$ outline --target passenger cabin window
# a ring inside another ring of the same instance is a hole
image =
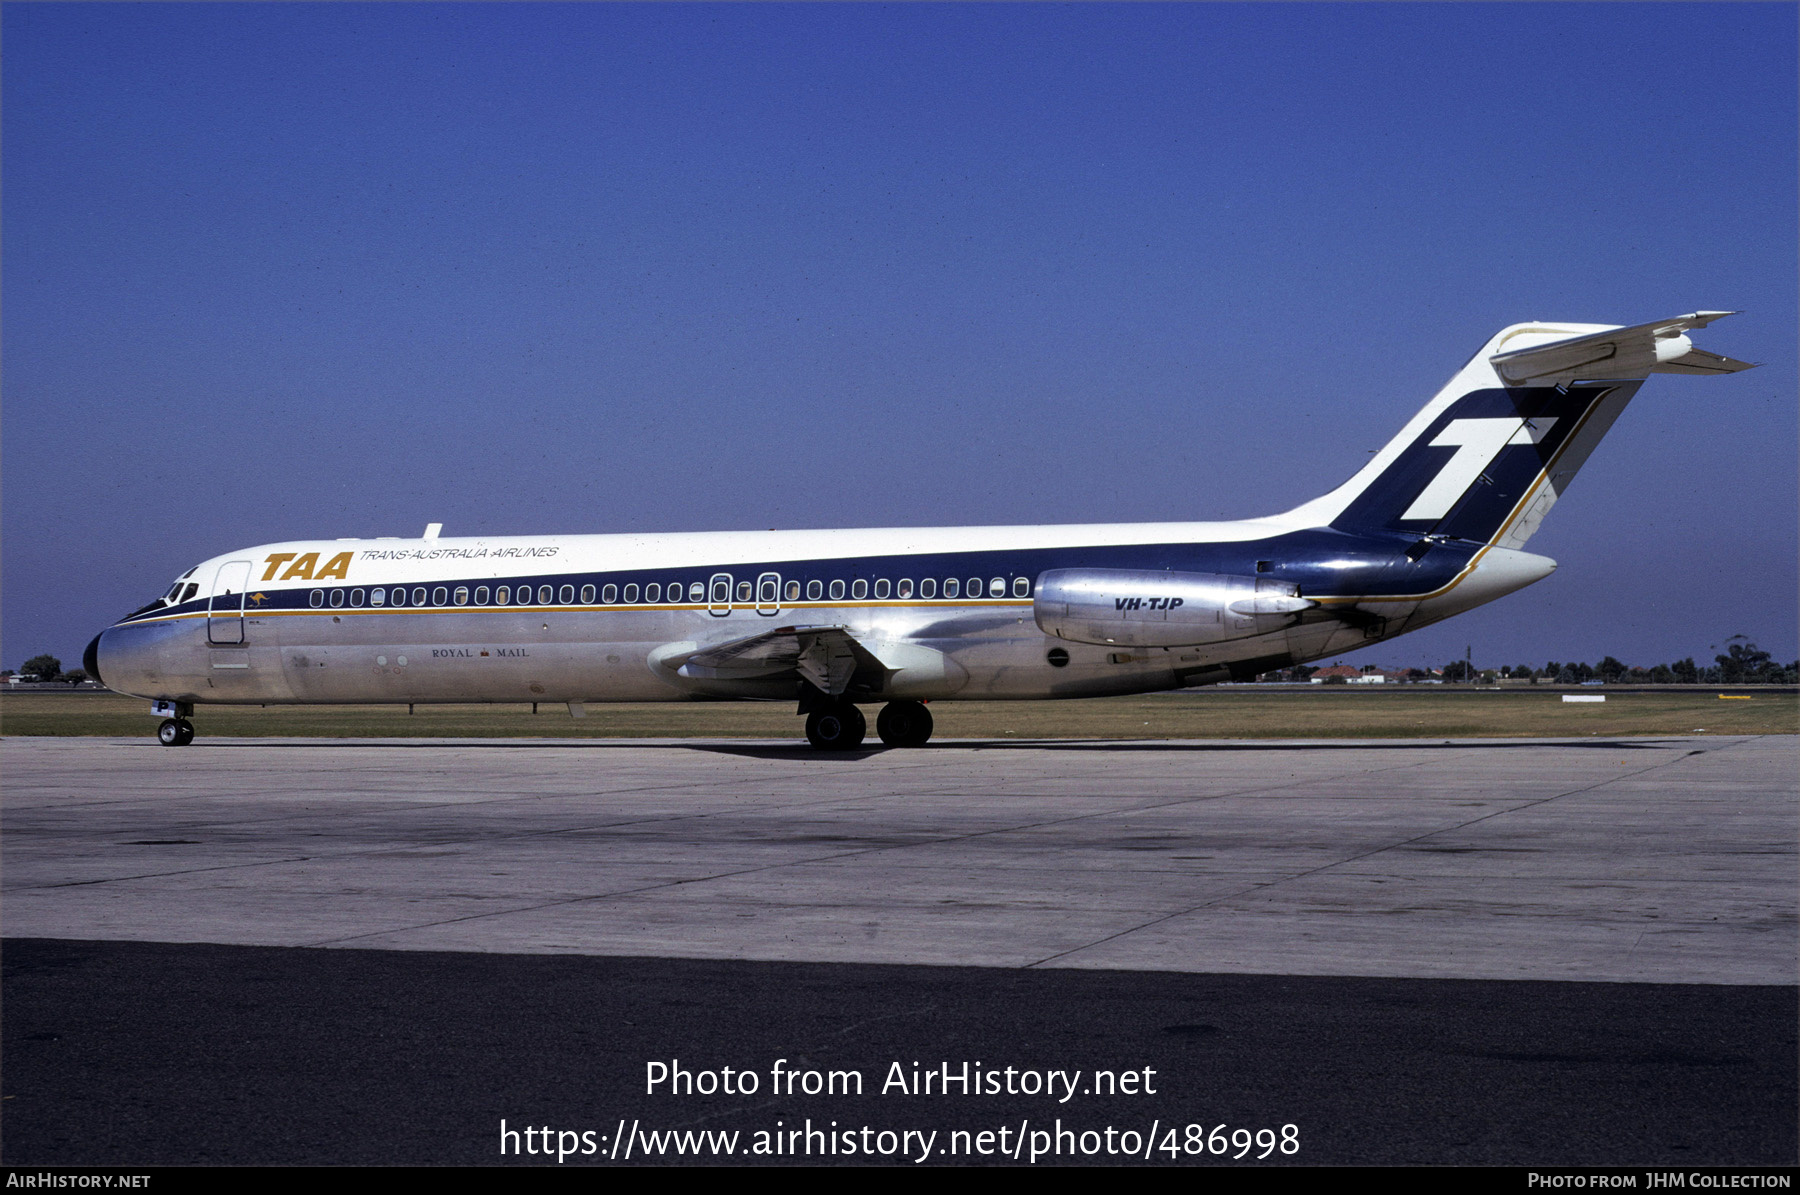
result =
[[[737,600],[740,602],[747,602],[750,600],[752,591],[752,583],[749,581],[740,581],[737,586]]]
[[[1024,577],[1019,577],[1014,579],[1013,584],[1013,593],[1015,597],[1024,597],[1029,595],[1029,588],[1030,584],[1028,579]]]
[[[855,600],[861,600],[867,597],[868,589],[868,583],[866,579],[858,578],[853,581],[851,587],[851,597]]]
[[[595,585],[589,584],[583,586],[581,592],[581,603],[590,604],[594,602],[596,594]],[[611,603],[616,597],[616,587],[608,585],[602,600]]]
[[[644,598],[647,603],[655,603],[660,601],[661,597],[661,587],[660,583],[650,583],[645,586],[644,593]]]
[[[762,604],[773,604],[777,598],[777,583],[773,580],[764,580],[759,583],[758,601]]]
[[[344,605],[345,597],[345,592],[341,589],[335,588],[330,591],[330,606],[333,608],[339,608]]]
[[[623,592],[623,599],[626,604],[634,604],[638,601],[639,593],[639,585],[632,583],[625,586]]]
[[[554,594],[553,586],[548,585],[541,585],[537,591],[537,602],[541,605],[546,605],[551,604]]]
[[[386,591],[382,588],[376,588],[370,591],[370,605],[373,607],[379,607],[384,606],[386,599]]]
[[[616,584],[609,583],[602,588],[601,595],[602,604],[612,604],[616,602],[618,597],[618,588]],[[591,586],[584,589],[584,600],[591,600]]]
[[[349,598],[349,604],[353,607],[361,607],[364,605],[365,593],[363,589],[359,588],[351,591]]]
[[[309,603],[313,608],[318,608],[324,606],[324,592],[321,590],[313,590],[309,596]]]
[[[911,597],[913,593],[913,583],[911,579],[902,579],[897,583],[896,592],[896,597],[900,599],[906,599]]]
[[[944,596],[947,598],[954,598],[958,596],[959,590],[959,581],[955,578],[947,578],[944,583]]]
[[[831,600],[840,600],[844,597],[845,589],[844,582],[840,579],[834,579],[830,584],[829,592]]]
[[[483,606],[487,605],[489,600],[489,589],[485,586],[480,586],[475,590],[474,599],[474,604]]]
[[[469,601],[470,591],[467,586],[458,586],[455,590],[453,596],[453,601],[455,605],[460,606],[467,605]]]
[[[564,584],[560,589],[558,595],[558,601],[562,604],[570,604],[574,601],[575,591],[573,585],[569,584]]]
[[[446,587],[439,586],[434,588],[432,594],[432,605],[440,607],[446,605],[448,595]]]
[[[411,604],[416,607],[425,605],[427,596],[425,588],[421,587],[416,587],[411,592]]]
[[[823,586],[820,580],[815,579],[808,581],[806,589],[806,596],[809,601],[819,601],[823,593]]]
[[[502,605],[509,604],[511,593],[509,586],[498,586],[495,592],[495,600],[496,604]]]
[[[712,591],[712,601],[716,604],[728,603],[730,599],[730,583],[724,579],[713,582]]]
[[[995,577],[991,579],[989,586],[989,595],[992,597],[1001,597],[1005,596],[1006,590],[1006,583],[1004,578],[999,577]]]
[[[968,581],[966,593],[968,598],[975,599],[979,599],[982,595],[984,586],[982,580],[978,577],[971,577]]]
[[[791,602],[799,600],[801,591],[800,581],[794,580],[789,580],[785,586],[785,600]]]
[[[699,581],[695,581],[690,584],[688,592],[690,601],[697,602],[704,599],[706,591],[704,583]]]
[[[874,592],[875,599],[886,599],[889,595],[890,588],[889,582],[886,578],[882,578],[875,581]]]
[[[921,598],[930,599],[936,596],[936,583],[935,579],[929,578],[921,580],[919,590]]]

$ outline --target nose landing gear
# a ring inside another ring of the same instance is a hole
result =
[[[164,718],[157,730],[158,741],[165,746],[185,746],[190,744],[195,736],[194,726],[187,720],[193,710],[192,703],[166,699],[161,699],[152,703],[151,712]]]

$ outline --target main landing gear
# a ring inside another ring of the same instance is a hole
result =
[[[923,703],[909,700],[891,702],[884,707],[877,719],[877,733],[883,743],[893,747],[921,747],[930,739],[933,728],[933,718]]]
[[[195,730],[191,723],[181,718],[168,718],[159,725],[157,736],[160,743],[165,746],[187,746],[194,740]]]
[[[850,750],[860,746],[865,737],[867,728],[865,716],[852,703],[842,702],[827,708],[815,710],[807,715],[806,734],[810,744],[818,750]]]
[[[807,715],[806,732],[809,743],[818,750],[851,750],[863,744],[867,731],[866,717],[854,704],[845,701],[814,709]],[[921,747],[930,739],[934,721],[922,702],[906,700],[887,703],[877,718],[876,731],[882,742],[891,747]]]

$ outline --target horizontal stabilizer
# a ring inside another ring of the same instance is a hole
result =
[[[1643,378],[1654,372],[1701,374],[1737,372],[1755,365],[1696,349],[1684,333],[1734,313],[1709,310],[1635,326],[1606,329],[1572,337],[1563,336],[1551,327],[1521,330],[1516,339],[1547,340],[1493,355],[1489,361],[1507,385],[1564,383],[1575,380]]]
[[[1715,374],[1736,372],[1756,367],[1756,363],[1745,362],[1695,348],[1679,358],[1657,364],[1653,372],[1685,374]]]

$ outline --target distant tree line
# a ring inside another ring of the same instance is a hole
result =
[[[1727,639],[1727,652],[1715,656],[1712,665],[1701,665],[1691,657],[1668,663],[1659,663],[1650,667],[1628,666],[1609,654],[1596,665],[1579,662],[1548,662],[1540,669],[1527,664],[1500,668],[1499,676],[1566,684],[1579,684],[1588,682],[1646,684],[1800,684],[1800,660],[1782,665],[1742,634]]]
[[[1607,684],[1800,684],[1800,660],[1782,665],[1742,634],[1728,638],[1726,652],[1715,656],[1712,665],[1700,665],[1693,657],[1649,667],[1629,666],[1609,655],[1596,664],[1550,661],[1541,667],[1523,664],[1474,671],[1475,678],[1491,683],[1500,679],[1531,680],[1548,684],[1574,685],[1598,681]],[[1412,667],[1393,679],[1410,682],[1439,681],[1450,683],[1469,683],[1472,670],[1465,660],[1452,660],[1437,672]],[[1263,675],[1262,679],[1305,683],[1320,669],[1313,665],[1302,665]],[[1372,664],[1361,667],[1364,674],[1380,671]],[[1332,675],[1326,682],[1344,683],[1346,678]]]
[[[78,669],[63,673],[60,659],[49,654],[41,654],[25,661],[17,674],[27,681],[40,682],[63,682],[75,686],[89,679],[85,671]],[[9,677],[16,675],[10,670],[0,672],[0,677]]]

